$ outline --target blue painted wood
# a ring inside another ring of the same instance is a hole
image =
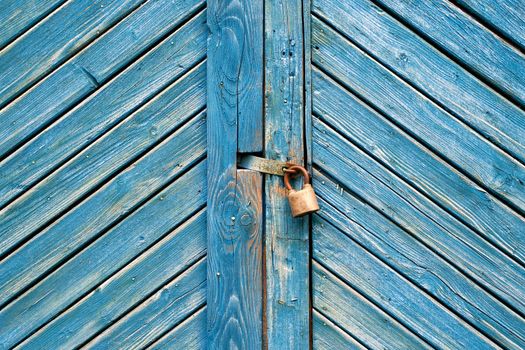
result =
[[[156,349],[160,350],[169,349],[193,349],[198,350],[207,348],[206,317],[206,308],[203,308],[186,320],[181,324],[168,333],[162,338],[151,346],[150,349]]]
[[[359,196],[402,228],[415,236],[457,266],[465,273],[517,310],[522,314],[524,313],[525,277],[522,266],[510,259],[469,229],[401,180],[350,143],[339,136],[331,129],[321,122],[314,119],[314,163],[333,176],[336,182]]]
[[[143,157],[137,160],[108,182],[103,187],[51,225],[4,260],[0,266],[0,288],[2,292],[0,300],[3,304],[54,267],[59,264],[92,239],[97,237],[114,224],[127,216],[154,192],[159,190],[175,178],[183,173],[198,160],[204,156],[206,148],[206,127],[203,114],[199,116]],[[19,211],[24,214],[26,209]],[[44,211],[41,215],[46,216]]]
[[[314,89],[316,97],[314,111],[322,120],[336,129],[342,135],[356,144],[400,177],[472,227],[482,236],[513,256],[525,261],[525,239],[525,220],[467,178],[442,162],[427,150],[419,145],[405,133],[370,108],[366,106],[321,72],[314,70]]]
[[[346,333],[335,324],[314,309],[312,319],[313,319],[312,332],[313,340],[312,344],[314,349],[325,350],[341,349],[354,350],[358,349],[362,350],[366,349],[363,345]]]
[[[465,65],[482,76],[486,80],[517,100],[521,105],[525,105],[525,55],[500,38],[457,7],[450,3],[443,1],[432,1],[426,0],[415,3],[409,3],[401,1],[379,0],[385,10],[390,10],[405,21],[422,35],[427,37],[436,45]]]
[[[454,0],[454,2],[460,5],[488,23],[514,42],[521,47],[522,50],[525,50],[525,33],[523,29],[525,26],[525,5],[522,0]]]
[[[186,266],[191,265],[204,256],[206,245],[206,219],[205,212],[201,211],[182,225],[153,246],[145,250],[142,254],[113,275],[95,290],[67,310],[21,344],[20,347],[28,349],[43,348],[69,349],[77,347],[88,340],[94,334],[99,333],[131,308],[144,300],[152,291],[156,291],[184,270]],[[192,293],[194,288],[199,288],[189,281],[184,283],[184,287],[189,289],[185,293]],[[177,303],[172,308],[191,307],[190,305],[181,305]],[[123,347],[122,343],[116,347]]]
[[[434,348],[493,349],[495,344],[460,319],[434,300],[409,283],[406,279],[388,267],[376,257],[366,252],[357,244],[328,222],[315,216],[313,220],[312,238],[313,242],[313,257],[332,271],[336,270],[340,278],[395,318],[420,337],[424,339]],[[319,287],[314,290],[326,292],[328,288]],[[346,309],[346,307],[338,307],[332,306],[337,309]],[[403,348],[419,348],[412,346],[407,346]],[[327,299],[333,300],[334,296]]]
[[[23,39],[17,41],[0,52],[0,63],[3,73],[0,77],[0,107],[22,92],[31,84],[61,63],[97,37],[101,33],[113,25],[139,6],[144,1],[138,0],[96,0],[88,2],[81,0],[73,0],[62,7],[26,34]]]
[[[150,297],[144,302],[87,344],[84,348],[101,350],[118,348],[135,349],[140,349],[154,342],[191,315],[198,311],[205,301],[206,295],[206,264],[205,260],[201,260]],[[200,332],[206,334],[206,323],[204,319]],[[205,229],[205,222],[201,234],[204,237]],[[182,347],[182,343],[177,345]]]
[[[165,35],[182,24],[188,18],[194,15],[196,10],[200,9],[203,4],[203,0],[179,0],[168,3],[163,0],[149,1],[125,18],[90,45],[57,69],[52,72],[31,89],[0,111],[0,118],[4,121],[0,127],[0,159],[5,156],[25,140],[40,131],[44,127],[55,120],[78,103],[89,94],[98,88],[140,56]]]
[[[431,349],[430,346],[389,315],[372,303],[317,262],[313,261],[312,266],[313,302],[315,306],[335,323],[349,332],[368,348],[421,349]]]
[[[28,30],[34,25],[45,17],[50,13],[55,10],[61,5],[67,1],[65,0],[36,1],[32,0],[4,0],[0,6],[0,22],[2,25],[0,28],[0,49],[2,49],[11,42]]]
[[[308,349],[310,342],[309,249],[308,218],[292,218],[281,176],[266,176],[265,191],[266,235],[265,239],[266,281],[266,319],[267,345],[269,349]],[[305,151],[304,138],[304,68],[303,59],[304,51],[303,14],[302,1],[282,1],[266,0],[265,5],[265,100],[265,158],[304,164]]]
[[[204,59],[206,37],[205,14],[201,13],[185,26],[168,38],[163,43],[141,60],[135,63],[110,84],[85,100],[78,107],[66,114],[63,118],[0,164],[0,201],[5,204],[8,200],[33,184],[59,164],[85,147],[149,101],[157,94],[172,83],[187,71],[189,66]],[[19,238],[13,237],[1,243],[0,252],[5,253]]]
[[[525,320],[518,314],[514,312],[469,279],[466,274],[450,266],[448,262],[405,231],[391,222],[380,213],[350,194],[318,171],[314,172],[316,193],[321,197],[319,201],[321,208],[320,217],[340,228],[348,236],[407,278],[413,283],[457,314],[474,327],[488,335],[506,348],[511,349],[519,349],[525,347]]]
[[[180,225],[195,212],[204,206],[206,197],[206,162],[201,162],[161,192],[130,216],[84,250],[68,261],[30,290],[0,311],[0,323],[2,327],[2,347],[10,347],[19,342],[62,312],[69,306],[80,299],[87,293],[103,289],[103,282],[117,272],[148,247],[163,238],[176,227]]]
[[[417,137],[417,140],[444,157],[448,158],[450,163],[461,169],[473,179],[481,184],[485,190],[490,191],[523,212],[525,207],[525,166],[497,148],[466,125],[439,107],[351,43],[329,28],[318,19],[314,19],[312,41],[316,48],[313,54],[314,63],[322,65],[325,72],[337,77],[345,86],[373,105],[406,131]],[[504,130],[507,143],[521,149],[524,145],[521,141],[525,135],[525,123],[523,123],[522,111],[510,111],[498,119],[491,111],[491,119],[480,123],[493,131]],[[484,98],[466,95],[462,92],[475,91],[462,85],[461,91],[449,94],[455,99],[449,102],[449,109],[463,102],[473,106]],[[436,76],[436,71],[441,69],[439,65],[424,75],[429,76]],[[417,54],[420,58],[427,53],[420,50]],[[438,84],[428,84],[426,86],[438,89]],[[475,115],[481,117],[486,114],[481,111]],[[367,9],[366,14],[371,13],[375,9]],[[373,33],[380,33],[384,29],[379,29]],[[430,57],[424,62],[433,62]],[[450,78],[445,83],[456,80]],[[458,82],[449,85],[459,86]],[[384,47],[391,47],[384,42]],[[339,16],[347,18],[355,16]],[[492,135],[491,140],[497,139]],[[499,121],[505,125],[501,126]]]
[[[254,134],[241,127],[240,118],[247,118],[246,113],[250,104],[255,105],[251,110],[262,110],[259,92],[254,94],[261,81],[254,78],[259,72],[250,72],[250,61],[245,58],[258,59],[253,56],[244,56],[248,50],[245,45],[256,45],[261,43],[246,41],[258,30],[252,26],[260,26],[258,9],[262,8],[261,0],[222,1],[212,0],[207,3],[209,13],[208,18],[209,31],[207,68],[208,146],[208,224],[207,319],[208,349],[237,348],[260,348],[262,344],[262,301],[262,216],[262,174],[249,170],[237,170],[237,151],[242,139],[254,138]],[[252,140],[254,144],[262,144],[262,139]],[[263,136],[259,129],[257,137]],[[255,113],[251,118],[258,118]]]

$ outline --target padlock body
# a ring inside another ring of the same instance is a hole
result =
[[[319,207],[316,196],[314,192],[313,187],[309,184],[305,184],[303,189],[299,190],[300,191],[290,190],[288,194],[288,199],[291,209],[293,217],[299,217],[318,211]]]

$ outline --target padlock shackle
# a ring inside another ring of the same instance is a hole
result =
[[[292,190],[293,189],[290,183],[290,178],[291,176],[295,177],[299,171],[302,174],[304,178],[304,184],[309,184],[310,182],[310,177],[307,171],[304,167],[298,165],[294,165],[292,166],[291,166],[285,170],[284,178],[284,182],[285,186],[288,190]]]

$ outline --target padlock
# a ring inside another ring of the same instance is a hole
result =
[[[318,211],[319,207],[316,196],[310,182],[310,178],[308,173],[304,167],[295,165],[285,169],[284,181],[286,188],[288,191],[288,199],[291,209],[293,217],[300,217]],[[302,189],[298,191],[293,189],[290,183],[290,177],[298,174],[298,172],[302,173],[304,180],[304,184]]]

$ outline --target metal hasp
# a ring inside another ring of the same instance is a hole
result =
[[[288,162],[281,161],[259,157],[252,155],[243,155],[238,157],[238,167],[242,168],[256,171],[268,174],[283,176],[285,175],[285,170],[296,164]]]
[[[291,209],[293,217],[301,217],[315,212],[320,209],[317,200],[314,190],[310,183],[310,178],[308,173],[304,167],[295,165],[290,167],[285,171],[284,180],[285,186],[288,191],[288,199]],[[301,190],[297,191],[293,189],[290,183],[290,177],[295,175],[302,173],[304,178],[303,187]]]

